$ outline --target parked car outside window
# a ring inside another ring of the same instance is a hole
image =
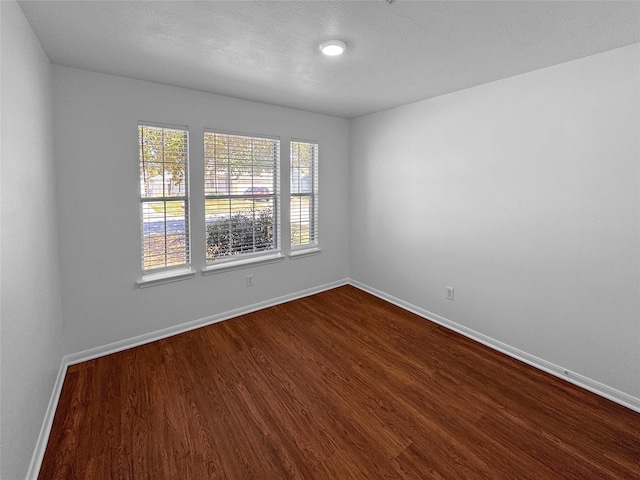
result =
[[[246,189],[244,193],[246,195],[269,195],[270,193],[269,189],[266,187],[251,187],[247,189]]]

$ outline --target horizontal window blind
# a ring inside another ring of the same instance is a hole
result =
[[[189,228],[188,157],[188,147],[189,133],[187,129],[160,126],[140,123],[138,127],[139,135],[140,201],[142,252],[142,274],[179,267],[183,267],[190,264]]]
[[[279,247],[279,173],[280,141],[276,138],[252,136],[211,131],[204,131],[205,173],[206,259],[208,265],[220,260],[277,251]]]
[[[317,142],[291,141],[290,146],[290,167],[291,189],[290,208],[291,244],[292,248],[318,245],[318,146]]]

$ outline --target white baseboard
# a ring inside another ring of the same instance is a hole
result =
[[[28,480],[37,480],[40,469],[44,456],[46,448],[62,389],[67,369],[67,365],[63,358],[56,378],[50,399],[45,414],[44,420],[40,430],[35,449],[29,467],[26,478]]]
[[[37,480],[47,445],[67,369],[71,365],[83,362],[138,346],[219,322],[266,308],[308,296],[348,284],[348,279],[344,279],[279,297],[189,322],[91,349],[64,356],[55,382],[51,397],[39,435],[26,478],[28,480]]]
[[[594,393],[640,413],[640,399],[552,363],[520,350],[440,316],[354,280],[350,280],[350,284],[360,289],[451,330],[461,334],[471,339],[518,360]]]
[[[319,286],[250,305],[181,324],[120,341],[65,356],[66,365],[72,365],[121,351],[182,333],[226,320],[242,315],[318,293],[344,285],[349,283],[348,278]]]
[[[534,356],[423,309],[354,280],[344,279],[236,309],[106,345],[65,356],[62,360],[28,472],[26,480],[37,480],[67,370],[69,366],[145,344],[266,308],[308,296],[347,284],[351,285],[418,315],[428,320],[443,326],[525,363],[569,382],[640,413],[640,399],[634,397],[591,379]]]

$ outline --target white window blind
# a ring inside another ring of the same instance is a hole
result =
[[[318,142],[290,141],[290,162],[291,196],[290,200],[291,244],[292,248],[318,246]]]
[[[189,229],[188,155],[188,144],[189,134],[188,129],[139,123],[138,128],[139,134],[140,200],[142,253],[142,274],[174,268],[188,266],[190,262]]]
[[[276,138],[209,131],[204,132],[205,172],[206,261],[209,265],[222,260],[230,260],[279,251],[279,175],[280,141]]]

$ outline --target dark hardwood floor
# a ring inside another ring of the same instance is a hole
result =
[[[68,369],[39,479],[489,479],[640,479],[640,414],[528,366],[350,286],[346,286],[74,366]]]

